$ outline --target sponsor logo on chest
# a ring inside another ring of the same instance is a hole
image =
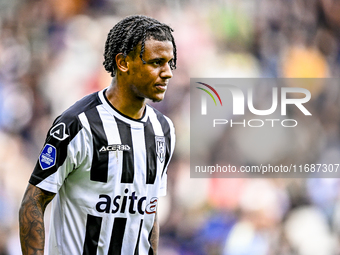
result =
[[[117,195],[113,197],[107,194],[99,194],[99,200],[95,206],[97,211],[101,213],[105,212],[106,213],[116,214],[117,213],[122,213],[137,214],[144,215],[144,213],[148,214],[152,214],[156,213],[158,198],[153,196],[150,200],[145,196],[137,196],[135,191],[129,194],[129,190],[127,188],[124,190],[124,194]]]
[[[100,150],[99,151],[99,152],[116,151],[128,151],[130,150],[130,146],[129,145],[117,144],[111,144],[113,145],[102,146]]]

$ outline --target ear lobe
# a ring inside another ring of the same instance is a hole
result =
[[[127,72],[129,69],[129,63],[126,58],[122,53],[118,53],[120,54],[117,54],[115,58],[117,67],[118,70],[122,72]]]

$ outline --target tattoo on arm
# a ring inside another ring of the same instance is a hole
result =
[[[150,241],[154,254],[155,255],[157,255],[158,250],[159,234],[159,225],[157,215],[157,213],[156,213],[153,227],[150,239]]]
[[[44,252],[45,235],[44,230],[44,212],[47,205],[52,200],[55,195],[54,193],[48,192],[29,184],[24,195],[19,214],[20,238],[22,251],[24,255],[32,254],[36,255],[45,253]]]

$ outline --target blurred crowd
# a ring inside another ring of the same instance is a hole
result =
[[[169,179],[167,196],[161,199],[159,206],[161,229],[159,255],[340,255],[340,179],[190,179],[190,106],[189,86],[191,77],[282,78],[340,78],[340,2],[336,0],[147,0],[0,0],[0,255],[20,255],[18,227],[18,210],[23,194],[48,130],[54,118],[74,102],[87,94],[106,87],[110,84],[111,78],[102,67],[104,43],[108,32],[116,22],[127,15],[139,13],[151,16],[173,27],[178,51],[178,63],[164,101],[152,105],[173,119],[176,127],[177,143],[174,157],[168,171]],[[279,152],[303,163],[340,162],[340,87],[319,86],[313,94],[318,107],[319,122],[304,123],[292,139],[297,143],[293,152]],[[230,142],[229,150],[220,153],[224,163],[231,163],[237,158],[242,163],[242,155],[233,150],[233,145],[242,148],[242,140],[232,139],[238,135],[227,131],[225,140]],[[50,216],[47,211],[46,222]]]

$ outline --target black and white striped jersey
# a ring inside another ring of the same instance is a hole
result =
[[[175,141],[174,127],[170,119],[148,105],[143,116],[140,120],[135,120],[121,114],[109,103],[104,90],[88,96],[77,102],[56,119],[48,133],[45,143],[30,179],[30,183],[40,188],[57,194],[52,203],[52,211],[49,244],[49,254],[76,255],[74,254],[90,255],[125,254],[123,255],[153,254],[149,239],[151,235],[154,220],[158,197],[166,195],[167,168],[174,149]]]

